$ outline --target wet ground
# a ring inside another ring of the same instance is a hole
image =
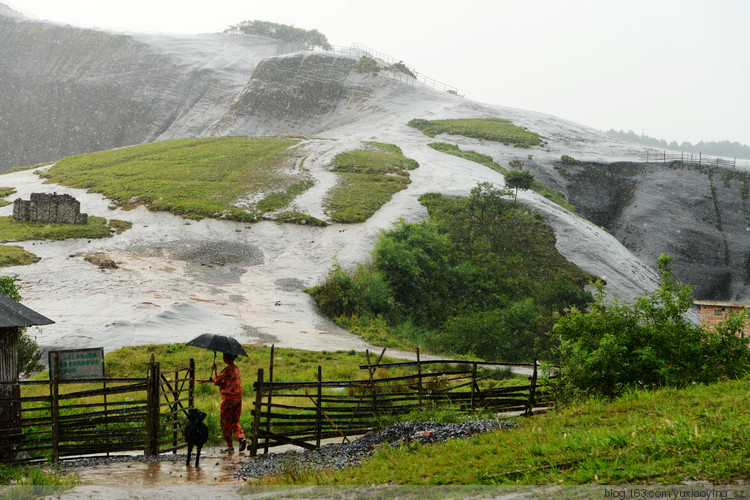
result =
[[[249,452],[222,453],[219,447],[207,447],[202,450],[199,466],[194,466],[194,454],[190,466],[186,466],[184,453],[176,455],[174,460],[169,460],[170,455],[163,456],[168,460],[149,462],[134,461],[118,462],[96,465],[77,467],[64,470],[64,474],[77,474],[82,485],[101,485],[122,486],[137,485],[141,486],[162,485],[239,485],[245,482],[233,476],[243,461],[250,459]]]

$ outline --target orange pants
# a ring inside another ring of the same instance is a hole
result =
[[[227,443],[231,446],[233,436],[239,440],[245,437],[244,433],[239,424],[242,406],[242,398],[239,394],[238,396],[222,396],[222,400],[220,410],[220,419],[222,434]]]

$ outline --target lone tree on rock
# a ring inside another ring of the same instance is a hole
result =
[[[535,179],[534,175],[527,171],[519,171],[513,170],[505,174],[505,180],[506,186],[512,189],[515,189],[514,204],[517,200],[518,189],[526,190],[530,189]]]

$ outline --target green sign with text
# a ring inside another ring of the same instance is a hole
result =
[[[54,351],[49,351],[49,364],[51,370],[54,362],[54,354],[57,358],[59,380],[80,380],[104,378],[104,361],[103,348],[89,348],[87,349],[81,349]]]

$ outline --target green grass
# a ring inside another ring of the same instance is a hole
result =
[[[0,217],[0,242],[11,242],[35,240],[62,240],[70,238],[101,238],[108,237],[115,233],[119,234],[133,226],[130,222],[113,219],[108,222],[104,217],[88,216],[88,221],[86,225],[33,222],[18,222],[13,220],[12,216]],[[0,267],[31,264],[37,261],[37,256],[16,245],[0,245]]]
[[[508,173],[507,169],[494,162],[491,157],[471,150],[465,151],[460,149],[457,145],[441,142],[427,144],[432,148],[442,152],[463,158],[478,163],[494,170],[504,175]],[[575,206],[567,202],[564,195],[553,190],[541,182],[535,179],[532,185],[531,189],[559,205],[569,210],[577,214]]]
[[[308,225],[320,227],[328,226],[328,223],[315,217],[294,210],[276,213],[275,221],[293,223],[301,225]]]
[[[125,231],[132,228],[132,222],[115,219],[110,219],[108,224],[111,230],[118,234],[120,234]]]
[[[0,491],[0,499],[12,499],[16,500],[41,498],[50,495],[63,493],[67,488],[61,490],[60,486],[70,486],[79,484],[80,480],[75,473],[63,475],[60,471],[48,472],[37,466],[29,465],[20,465],[0,464],[0,485],[15,485],[7,489]]]
[[[470,118],[466,119],[432,120],[418,119],[411,120],[408,125],[419,129],[425,134],[431,137],[443,133],[494,141],[526,148],[542,144],[541,136],[522,127],[514,125],[509,120],[497,118]]]
[[[271,212],[283,209],[288,206],[291,201],[297,196],[303,193],[314,185],[314,182],[310,180],[305,180],[293,184],[287,187],[286,191],[273,193],[266,196],[264,199],[257,203],[257,207],[263,212]]]
[[[299,143],[298,139],[271,137],[223,137],[216,138],[172,140],[65,158],[40,175],[51,182],[100,193],[126,208],[142,204],[155,211],[167,211],[188,218],[218,217],[245,222],[257,221],[265,212],[283,209],[296,195],[313,185],[305,172],[294,168],[296,157],[289,149]],[[249,201],[261,197],[261,203]]]
[[[292,482],[285,476],[262,480],[272,484],[450,484],[454,485],[629,484],[678,484],[688,481],[707,481],[713,484],[733,484],[750,479],[750,407],[746,404],[748,379],[707,386],[632,392],[613,402],[589,401],[528,419],[521,419],[522,427],[434,445],[412,445],[399,448],[382,447],[372,459],[358,467],[333,472],[297,474]]]
[[[32,164],[34,165],[16,166],[8,169],[3,173],[7,174],[39,168],[50,164],[52,162],[41,162],[43,163]]]
[[[365,221],[383,205],[390,200],[393,194],[407,187],[410,182],[408,171],[420,166],[415,160],[405,157],[398,146],[375,142],[367,142],[367,148],[341,153],[333,159],[332,171],[338,174],[339,178],[337,185],[328,192],[324,201],[324,208],[334,222],[352,223]]]
[[[38,240],[61,240],[71,238],[101,238],[110,236],[111,230],[106,219],[101,217],[89,216],[87,224],[71,224],[28,222],[18,222],[13,220],[12,216],[0,217],[0,242]]]
[[[28,265],[34,263],[37,259],[36,255],[23,249],[22,247],[15,245],[0,245],[0,267],[4,267],[20,265]]]
[[[15,193],[16,189],[13,187],[0,187],[0,198],[4,198],[9,196]],[[0,199],[0,208],[11,204],[14,202],[4,199]]]

